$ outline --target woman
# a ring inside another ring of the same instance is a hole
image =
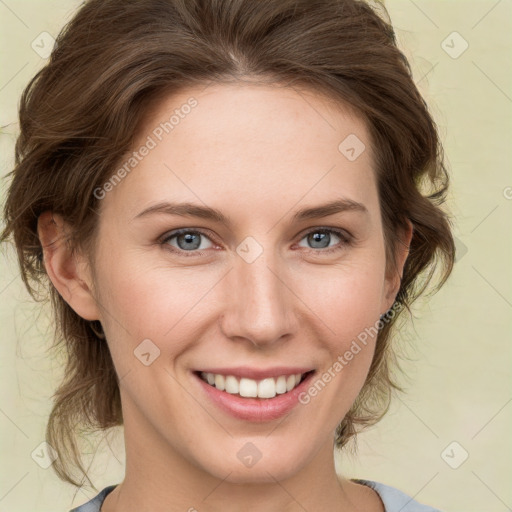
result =
[[[441,208],[449,184],[436,127],[412,79],[407,61],[397,48],[392,28],[370,4],[354,0],[89,0],[60,35],[48,64],[30,83],[22,96],[15,166],[4,212],[6,226],[1,239],[14,238],[24,281],[33,294],[35,283],[47,276],[58,335],[69,354],[66,378],[56,392],[46,438],[58,456],[52,464],[59,477],[79,487],[76,468],[88,479],[75,441],[78,431],[124,426],[127,471],[123,482],[108,487],[74,512],[188,511],[433,511],[391,486],[367,480],[351,480],[335,473],[333,448],[343,449],[362,427],[378,422],[388,407],[394,383],[390,338],[397,319],[432,281],[433,269],[441,268],[439,288],[453,269],[454,245],[447,214]]]

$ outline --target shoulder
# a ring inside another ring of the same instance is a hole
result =
[[[101,505],[102,505],[107,495],[112,491],[113,491],[117,484],[116,485],[112,485],[105,488],[98,494],[94,498],[80,506],[72,509],[68,512],[100,512]]]
[[[375,481],[360,479],[353,479],[354,482],[369,486],[370,487],[375,490],[383,502],[386,512],[442,512],[428,505],[420,504],[411,497],[403,492],[395,488]]]

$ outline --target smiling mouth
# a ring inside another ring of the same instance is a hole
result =
[[[256,380],[242,377],[241,378],[231,375],[225,375],[202,372],[195,372],[202,380],[211,386],[221,391],[244,398],[257,398],[266,399],[273,398],[277,395],[283,395],[293,390],[311,374],[315,372],[312,370],[303,374],[281,375],[283,376],[265,378],[261,380]]]

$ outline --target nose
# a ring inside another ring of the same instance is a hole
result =
[[[286,273],[273,258],[267,258],[264,253],[250,264],[241,258],[235,258],[234,268],[227,275],[224,284],[225,308],[220,317],[220,326],[224,335],[234,340],[242,338],[261,348],[275,344],[294,334],[295,325],[293,307],[293,301],[294,295],[287,285]]]

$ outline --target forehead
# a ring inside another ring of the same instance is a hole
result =
[[[234,83],[217,83],[189,88],[155,101],[149,109],[139,130],[139,139],[143,139],[146,135],[158,130],[160,123],[170,122],[172,134],[178,141],[180,133],[188,135],[187,127],[193,128],[196,142],[210,143],[223,137],[226,143],[236,144],[241,141],[247,149],[248,138],[269,145],[286,145],[299,146],[305,139],[317,143],[323,138],[328,145],[331,141],[329,135],[336,137],[345,131],[359,133],[362,138],[367,138],[365,124],[352,106],[332,99],[323,94],[306,89],[276,84],[272,85],[249,82],[238,82]],[[164,137],[170,133],[164,129]],[[193,108],[188,106],[194,102]],[[281,135],[277,140],[275,135]]]
[[[159,200],[203,202],[207,204],[227,202],[261,210],[279,204],[291,206],[304,198],[306,203],[317,202],[344,196],[360,202],[372,201],[375,190],[370,146],[365,123],[350,109],[321,95],[302,89],[245,83],[221,84],[190,88],[164,98],[153,105],[140,127],[133,149],[152,146],[114,191],[114,196],[123,198],[123,207],[131,213]]]

